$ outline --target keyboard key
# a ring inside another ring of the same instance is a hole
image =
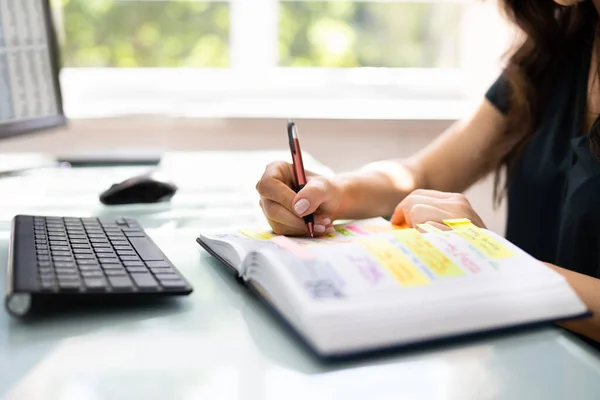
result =
[[[144,233],[140,232],[125,232],[125,234],[128,238],[135,237],[145,237],[146,235]]]
[[[69,246],[69,243],[66,241],[57,241],[51,240],[50,243],[51,246]]]
[[[130,273],[147,273],[148,271],[149,270],[145,267],[127,267],[127,271]]]
[[[78,249],[74,249],[73,252],[75,254],[93,254],[93,250],[89,248],[76,248]]]
[[[137,286],[141,289],[157,289],[158,285],[157,281],[153,278],[151,274],[147,273],[132,273],[130,276]]]
[[[154,268],[150,268],[151,272],[154,274],[167,274],[173,272],[173,269],[169,267],[170,268],[159,267],[161,268],[152,267]]]
[[[104,275],[102,271],[103,270],[98,269],[96,270],[82,270],[81,272],[81,276],[85,278],[96,278],[103,277]]]
[[[133,251],[133,247],[132,247],[129,245],[116,245],[118,246],[114,246],[114,249],[118,251]]]
[[[85,239],[73,239],[72,238],[71,243],[76,244],[86,244],[89,242]],[[65,242],[63,243],[67,244],[69,243]]]
[[[80,260],[81,259],[95,259],[95,258],[94,254],[75,254],[76,259]]]
[[[51,246],[51,250],[54,251],[70,251],[70,247],[68,246]]]
[[[53,260],[56,262],[72,262],[73,260],[73,258],[71,257],[66,257],[60,256],[58,257],[53,257]]]
[[[52,265],[53,264],[49,261],[39,261],[38,263],[38,267],[40,268],[51,267]]]
[[[132,245],[140,256],[144,261],[151,261],[162,260],[165,258],[150,241],[146,238],[140,238],[134,237],[129,239]]]
[[[59,286],[61,290],[68,291],[79,291],[80,287],[80,283],[79,280],[59,280]]]
[[[48,255],[49,253],[49,251],[47,250],[39,250],[39,249],[36,251],[38,255]]]
[[[54,273],[53,269],[48,267],[43,267],[45,268],[38,268],[38,274],[41,276],[48,276],[48,275],[52,276]]]
[[[186,288],[186,284],[183,280],[179,279],[180,280],[166,280],[160,281],[160,285],[167,289],[182,289]]]
[[[102,265],[109,264],[121,264],[120,260],[116,258],[101,258],[99,260]]]
[[[127,291],[133,288],[133,286],[132,282],[130,278],[126,276],[109,276],[108,279],[111,286],[115,291]]]
[[[94,250],[96,251],[94,252],[99,253],[113,253],[113,250],[109,248],[98,248]]]
[[[105,248],[112,248],[110,244],[108,243],[93,243],[92,245],[94,249]]]
[[[113,253],[97,253],[96,256],[100,259],[112,258],[116,258],[116,255]]]
[[[127,275],[127,272],[122,268],[118,268],[120,269],[105,269],[104,272],[107,276],[116,276]]]
[[[141,261],[139,257],[135,256],[124,256],[120,257],[120,259],[125,262],[126,261]]]
[[[102,264],[101,267],[104,271],[113,270],[124,270],[123,266],[119,264]]]
[[[124,261],[123,264],[126,267],[144,267],[144,263],[140,261]]]
[[[45,292],[52,291],[54,290],[55,284],[53,279],[49,280],[45,279],[42,279],[40,282],[40,290]]]
[[[94,259],[79,259],[78,258],[77,263],[79,266],[88,265],[98,265],[98,261]]]
[[[57,270],[56,272],[56,276],[59,281],[62,280],[64,281],[69,280],[78,280],[79,278],[77,271],[73,270]]]
[[[120,256],[136,256],[137,252],[136,254],[133,250],[117,250],[117,254]]]
[[[71,241],[76,240],[84,240],[86,239],[86,235],[82,234],[73,234],[68,236]]]
[[[106,239],[100,238],[89,238],[90,242],[94,244],[95,243],[101,243],[108,244],[108,241]]]
[[[46,255],[38,255],[37,258],[38,261],[50,261],[50,256]]]
[[[55,268],[68,268],[76,266],[74,262],[56,262],[54,265]]]
[[[153,268],[171,268],[171,266],[168,262],[164,261],[147,261],[146,264],[148,267]]]
[[[73,249],[85,249],[90,248],[90,245],[86,243],[85,244],[81,244],[77,243],[76,244],[72,244]]]
[[[54,251],[53,249],[52,254],[55,257],[70,257],[71,255],[72,254],[68,251]]]
[[[178,274],[171,270],[167,271],[154,273],[154,275],[157,279],[162,280],[167,280],[178,279],[180,278]]]
[[[91,291],[103,291],[107,288],[107,284],[106,280],[102,277],[100,278],[84,278],[84,283],[86,288]]]
[[[81,263],[78,267],[80,271],[101,271],[101,269],[99,265],[81,265]]]

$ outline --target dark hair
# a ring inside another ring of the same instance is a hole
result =
[[[522,38],[511,54],[504,69],[503,75],[508,85],[508,94],[507,129],[499,145],[508,147],[497,149],[502,156],[497,165],[494,189],[494,198],[497,204],[501,201],[519,157],[534,131],[556,79],[561,72],[562,66],[574,55],[569,53],[569,49],[580,49],[583,38],[592,39],[598,20],[598,13],[590,0],[570,6],[561,6],[550,0],[502,0],[501,4],[503,13],[519,28]],[[596,129],[590,136],[591,150],[600,157],[600,129]],[[502,171],[506,173],[507,178],[503,186],[501,182]]]

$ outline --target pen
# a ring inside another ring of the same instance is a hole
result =
[[[296,182],[295,193],[299,192],[307,183],[300,146],[298,136],[298,131],[296,125],[292,120],[288,120],[287,129],[290,149],[292,157],[294,174]],[[303,218],[308,228],[311,237],[314,237],[314,218],[313,213],[304,217]]]

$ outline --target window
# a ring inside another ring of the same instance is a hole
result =
[[[469,2],[464,0],[141,0],[52,0],[59,33],[64,69],[62,77],[66,112],[72,116],[85,116],[95,113],[162,112],[188,115],[293,116],[335,116],[334,106],[342,114],[358,116],[376,110],[392,117],[409,117],[418,109],[428,107],[434,117],[443,117],[458,113],[467,95],[480,91],[484,82],[488,82],[504,48],[504,29],[493,2]],[[373,103],[382,101],[390,106],[384,111]]]

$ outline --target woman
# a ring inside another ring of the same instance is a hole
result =
[[[561,0],[560,4],[545,0],[504,0],[504,9],[524,34],[524,38],[510,58],[503,73],[491,87],[471,118],[450,128],[423,150],[406,160],[392,160],[370,164],[359,170],[329,178],[310,174],[309,183],[297,194],[289,188],[293,183],[293,173],[290,164],[279,162],[270,164],[257,185],[263,210],[274,232],[294,235],[307,233],[301,216],[315,212],[315,233],[322,233],[332,229],[332,220],[392,216],[393,223],[440,223],[443,219],[464,217],[483,228],[484,222],[461,193],[485,175],[495,171],[497,178],[506,171],[506,184],[496,179],[496,200],[506,193],[509,200],[506,238],[564,276],[595,315],[585,320],[566,322],[563,326],[587,338],[596,345],[600,344],[600,121],[600,87],[598,77],[600,53],[600,0]]]

